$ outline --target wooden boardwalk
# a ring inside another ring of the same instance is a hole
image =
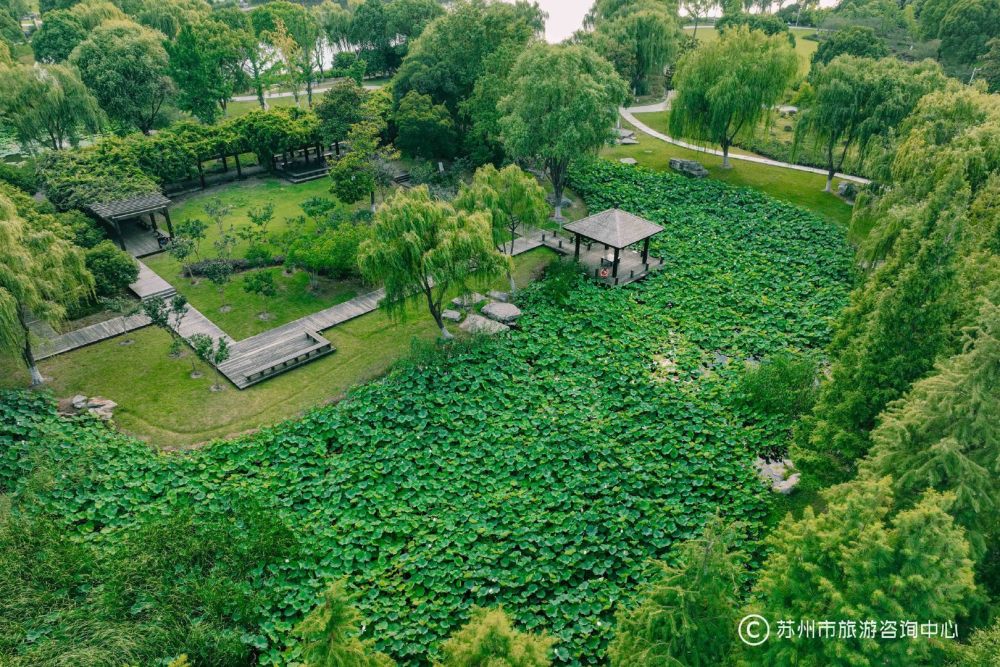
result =
[[[592,278],[609,286],[623,285],[640,280],[650,273],[665,268],[664,259],[650,256],[644,264],[641,254],[629,249],[621,250],[617,276],[610,276],[613,253],[597,242],[591,243],[582,242],[579,262],[585,267]],[[575,254],[575,240],[550,231],[535,230],[526,237],[561,254],[569,256]],[[605,271],[609,272],[607,276],[601,275]]]
[[[145,264],[142,261],[136,260],[139,267],[139,275],[136,281],[129,286],[130,290],[143,301],[155,297],[160,297],[166,299],[170,299],[176,293],[176,289],[169,283],[153,271]]]
[[[35,358],[41,360],[111,338],[122,334],[126,331],[130,331],[150,325],[150,320],[143,314],[126,317],[119,317],[50,338],[41,338],[41,342],[35,346]]]

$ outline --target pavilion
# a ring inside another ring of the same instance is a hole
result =
[[[173,230],[168,210],[172,201],[160,193],[156,192],[103,203],[90,204],[87,208],[90,212],[113,230],[122,249],[136,257],[140,257],[158,252],[166,247],[173,235]],[[157,227],[156,214],[162,215],[167,226],[168,234],[163,234]]]
[[[650,271],[663,265],[663,259],[650,260],[649,253],[650,238],[664,230],[661,226],[615,207],[565,225],[563,229],[574,235],[574,258],[593,271],[595,276],[612,285],[625,284],[644,277]],[[628,248],[642,242],[641,253]],[[563,249],[562,242],[558,241],[559,249]]]

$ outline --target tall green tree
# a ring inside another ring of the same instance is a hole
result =
[[[896,621],[898,636],[903,636],[899,621],[954,623],[967,609],[968,599],[975,590],[969,547],[962,530],[947,512],[951,498],[930,491],[912,508],[896,512],[889,478],[844,483],[822,493],[828,507],[820,514],[807,507],[799,521],[788,516],[768,540],[770,552],[754,588],[754,600],[747,611],[771,621],[772,639],[757,647],[744,647],[748,663],[780,666],[843,664],[941,664],[952,651],[952,641],[936,636],[895,641],[879,640],[880,627],[873,638],[864,636],[862,620]],[[838,621],[855,621],[855,636],[830,640],[804,634],[776,639],[778,620],[833,621],[836,634]]]
[[[294,634],[301,638],[303,646],[302,655],[306,667],[390,667],[395,664],[389,657],[373,649],[373,640],[359,640],[361,616],[354,604],[355,596],[348,593],[345,581],[339,580],[330,585],[323,594],[323,601],[308,614],[295,629]]]
[[[499,103],[504,116],[500,119],[501,135],[504,145],[512,156],[519,159],[540,161],[552,185],[555,199],[555,218],[561,219],[561,204],[569,164],[573,159],[595,153],[611,140],[618,108],[628,97],[626,85],[608,62],[586,47],[578,46],[561,46],[538,43],[530,47],[519,57],[511,74],[510,91]]]
[[[32,35],[31,45],[36,61],[46,63],[57,63],[65,61],[76,46],[86,38],[87,32],[81,23],[73,13],[67,10],[57,10],[48,13],[41,27]]]
[[[235,39],[241,62],[246,64],[240,72],[246,76],[256,95],[261,109],[266,109],[265,90],[272,81],[273,54],[270,48],[264,42],[249,14],[242,11],[235,7],[223,7],[212,12],[212,19],[226,25]]]
[[[363,106],[366,95],[364,88],[351,79],[345,79],[338,82],[321,96],[313,109],[320,120],[320,130],[325,141],[335,145],[336,156],[340,156],[340,143],[346,140],[351,127],[362,120],[364,112]]]
[[[244,55],[239,35],[223,22],[212,20],[206,20],[195,24],[182,26],[175,41],[164,44],[169,56],[169,74],[178,87],[177,106],[206,123],[214,123],[225,110],[229,100],[247,80],[243,70]]]
[[[441,104],[435,105],[429,95],[423,95],[415,91],[411,91],[399,101],[394,117],[397,130],[396,146],[405,154],[430,159],[446,159],[453,156],[456,148],[457,138],[453,120],[446,107]]]
[[[509,617],[502,608],[489,609],[473,608],[470,621],[447,640],[442,646],[442,659],[436,667],[548,667],[552,663],[551,652],[556,639],[543,635],[536,635],[517,630]]]
[[[313,96],[313,85],[316,81],[319,65],[318,57],[320,27],[314,15],[301,5],[282,0],[277,0],[257,7],[250,13],[256,33],[273,46],[278,47],[275,37],[283,33],[282,26],[296,46],[293,57],[288,64],[290,76],[306,88],[307,102],[311,107]]]
[[[642,593],[636,607],[620,610],[617,616],[615,636],[608,649],[611,667],[656,667],[668,665],[684,665],[688,667],[710,667],[726,664],[733,647],[733,630],[737,622],[746,557],[737,547],[738,536],[734,527],[726,527],[717,517],[706,525],[701,536],[684,542],[676,548],[676,565],[657,563],[658,574]]]
[[[482,211],[490,214],[494,244],[501,248],[509,241],[510,253],[512,257],[517,231],[541,225],[545,220],[547,209],[544,191],[532,175],[526,173],[514,164],[498,170],[492,165],[486,165],[476,171],[471,184],[462,186],[454,202],[456,208],[470,212]],[[517,290],[512,272],[508,274],[511,292]]]
[[[86,269],[82,250],[57,234],[55,230],[47,226],[30,223],[22,217],[8,198],[0,194],[0,350],[20,354],[30,373],[32,386],[45,382],[37,367],[32,348],[32,335],[27,325],[32,316],[55,325],[64,318],[68,306],[93,293],[93,279]]]
[[[509,270],[510,259],[499,253],[493,243],[490,221],[485,214],[456,211],[449,203],[433,200],[425,185],[411,190],[399,192],[376,212],[372,238],[363,241],[358,252],[358,266],[366,280],[383,285],[386,293],[379,305],[389,313],[404,314],[408,302],[424,299],[444,338],[453,338],[442,318],[444,297],[455,288],[464,288],[471,283],[480,282]]]
[[[729,168],[729,150],[740,131],[752,131],[790,85],[798,69],[797,57],[787,40],[781,36],[768,36],[761,32],[740,28],[725,31],[718,40],[701,45],[681,58],[673,82],[678,93],[672,104],[669,123],[672,135],[712,142],[721,146],[723,154],[723,168]]]
[[[811,57],[811,62],[814,69],[817,65],[830,63],[836,56],[847,55],[875,59],[886,58],[890,53],[884,39],[877,34],[874,29],[866,26],[849,26],[835,31],[821,43]]]
[[[1000,34],[1000,0],[957,0],[945,14],[940,25],[938,36],[941,41],[940,48],[942,59],[951,62],[967,65],[973,64],[982,55],[988,51],[987,43]]]
[[[160,118],[163,107],[174,94],[175,86],[168,74],[168,56],[162,44],[163,35],[128,21],[111,21],[101,25],[71,53],[70,61],[79,71],[82,80],[94,95],[101,107],[109,117],[127,127],[134,127],[148,135]]]
[[[85,133],[97,132],[101,129],[103,116],[95,98],[81,81],[74,70],[64,65],[54,65],[0,67],[0,87],[5,91],[0,100],[0,117],[16,132],[19,142],[30,149],[34,145],[46,146],[54,150],[62,150],[67,143],[75,145]]]
[[[796,146],[809,140],[824,153],[827,176],[825,191],[830,193],[834,175],[841,170],[848,155],[854,150],[862,161],[870,150],[883,146],[925,93],[945,86],[945,76],[937,65],[928,61],[913,65],[894,59],[875,60],[843,55],[824,65],[815,64],[811,74],[812,94],[800,105],[802,109],[796,127]]]
[[[989,91],[993,93],[1000,92],[1000,36],[987,43],[988,49],[986,53],[981,56],[979,62],[979,76],[986,81]]]

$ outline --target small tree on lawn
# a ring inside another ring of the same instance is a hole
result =
[[[226,233],[224,226],[225,218],[229,216],[232,211],[232,206],[224,203],[220,198],[216,197],[209,200],[204,204],[203,209],[218,229],[220,236]]]
[[[247,242],[252,246],[262,244],[267,235],[267,228],[269,224],[273,219],[274,213],[274,205],[269,202],[266,205],[249,209],[247,214],[251,224],[242,227],[235,231],[238,238]]]
[[[442,647],[443,658],[438,667],[478,667],[482,666],[511,667],[548,667],[551,663],[552,648],[556,640],[546,635],[537,635],[517,630],[502,608],[489,609],[473,608],[470,621],[447,640]]]
[[[143,311],[142,302],[135,299],[123,296],[109,297],[101,297],[99,300],[103,307],[112,312],[116,313],[122,319],[122,329],[119,335],[124,335],[128,334],[127,319],[128,318],[136,315]],[[122,342],[123,345],[132,343],[132,340],[129,338]]]
[[[153,325],[164,330],[171,336],[172,340],[169,355],[176,358],[180,353],[184,340],[179,331],[181,323],[187,313],[187,298],[180,294],[176,294],[169,302],[160,297],[153,297],[142,302],[142,309]]]
[[[498,246],[506,245],[506,236],[510,236],[510,254],[513,255],[515,235],[519,227],[523,230],[528,227],[543,224],[547,211],[545,193],[534,177],[514,165],[510,165],[499,171],[492,165],[486,165],[476,171],[471,185],[462,187],[454,203],[456,208],[470,212],[483,211],[490,213],[494,243]],[[508,272],[510,289],[513,293],[516,288],[512,272]]]
[[[454,287],[463,287],[472,280],[482,280],[510,270],[510,259],[497,251],[493,241],[490,222],[486,214],[456,211],[449,203],[432,200],[426,185],[394,195],[376,214],[371,237],[362,242],[358,251],[358,267],[367,281],[384,284],[386,295],[380,305],[389,312],[403,315],[408,301],[424,296],[429,310],[444,338],[452,338],[442,319],[442,306],[445,295]]]
[[[330,170],[331,192],[346,203],[354,203],[361,200],[366,194],[370,194],[371,208],[375,212],[375,195],[383,180],[381,165],[398,157],[398,153],[389,147],[380,144],[383,126],[376,122],[365,120],[353,125],[348,135],[352,150],[335,163]]]
[[[702,44],[681,58],[672,83],[679,93],[672,103],[669,120],[670,130],[673,135],[712,142],[720,145],[723,153],[723,168],[730,168],[729,150],[738,134],[743,130],[753,131],[792,82],[798,70],[798,58],[784,35],[768,36],[762,32],[739,27],[734,30],[728,30],[717,40]]]
[[[223,337],[215,339],[205,334],[198,333],[193,335],[188,339],[197,357],[214,368],[216,371],[217,381],[226,379],[217,368],[230,357],[230,350],[227,340]],[[218,381],[212,385],[212,391],[222,391],[223,385]],[[195,368],[192,360],[192,375]]]
[[[221,307],[226,307],[225,288],[230,281],[234,271],[232,263],[226,259],[220,259],[206,264],[203,270],[207,278],[218,287],[221,303]]]
[[[526,160],[538,160],[543,164],[554,190],[556,219],[562,219],[561,204],[569,163],[577,157],[592,154],[611,141],[618,108],[628,97],[627,85],[608,62],[587,47],[545,44],[541,43],[530,47],[520,55],[511,74],[510,93],[500,100],[500,108],[504,116],[500,119],[501,137],[504,145],[515,158]]]
[[[205,238],[208,225],[205,221],[198,218],[192,218],[180,222],[175,228],[175,238],[185,239],[189,241],[195,258],[200,261],[200,247],[201,243]]]
[[[249,294],[254,294],[266,298],[270,298],[276,295],[277,291],[273,271],[267,270],[252,273],[244,277],[242,283],[243,290]],[[267,310],[261,313],[262,318],[267,316]]]

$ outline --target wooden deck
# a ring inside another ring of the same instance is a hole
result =
[[[134,219],[120,223],[121,231],[126,251],[134,257],[138,258],[162,252],[165,248],[161,247],[155,234],[152,230],[144,228]]]
[[[138,279],[129,286],[130,290],[143,301],[155,297],[160,297],[167,300],[176,294],[176,290],[172,285],[162,278],[141,261],[137,260],[139,271]]]

